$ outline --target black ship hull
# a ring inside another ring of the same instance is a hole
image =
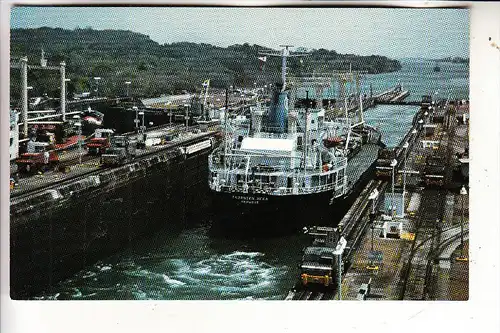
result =
[[[291,195],[281,196],[247,193],[240,193],[212,192],[212,200],[213,214],[212,219],[212,234],[237,237],[243,238],[250,237],[269,237],[297,233],[305,226],[336,226],[347,212],[363,188],[373,176],[375,165],[371,165],[362,175],[346,195],[332,199],[332,191],[300,195]]]
[[[226,234],[247,236],[268,235],[272,236],[294,232],[307,225],[336,225],[347,201],[345,197],[331,200],[331,192],[324,192],[315,194],[278,196],[260,194],[240,193],[213,193],[213,204],[215,211],[212,229],[219,234]]]
[[[332,191],[307,194],[278,196],[272,195],[234,192],[230,193],[213,191],[212,200],[213,213],[212,218],[212,231],[219,235],[229,235],[239,237],[260,237],[281,235],[299,232],[305,226],[336,226],[347,212],[361,191],[374,176],[375,170],[375,162],[378,156],[379,144],[364,144],[362,148],[350,157],[346,174],[348,192],[344,195],[332,199]]]

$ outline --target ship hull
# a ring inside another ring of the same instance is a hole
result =
[[[214,214],[212,228],[215,233],[247,236],[267,235],[272,236],[294,232],[305,226],[312,225],[337,225],[340,213],[345,210],[345,197],[334,199],[330,205],[331,192],[327,192],[304,195],[275,196],[271,195],[243,193],[221,193],[213,192],[213,199]]]
[[[332,199],[332,191],[308,194],[277,196],[271,195],[236,192],[232,193],[212,191],[212,232],[217,235],[227,235],[239,237],[256,237],[277,236],[299,232],[304,226],[336,226],[345,215],[369,180],[373,179],[375,171],[375,162],[378,150],[374,145],[373,149],[362,149],[362,154],[357,155],[358,161],[351,160],[350,163],[361,169],[348,175],[350,186],[348,191],[345,195]]]
[[[211,232],[216,235],[230,236],[242,238],[253,237],[270,237],[296,233],[306,226],[336,226],[348,211],[362,189],[373,176],[373,168],[369,168],[346,195],[332,199],[331,191],[304,195],[275,196],[262,194],[240,193],[230,193],[212,192],[212,203],[213,211]]]

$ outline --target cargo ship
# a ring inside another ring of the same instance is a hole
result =
[[[362,99],[345,99],[343,107],[334,111],[337,116],[327,118],[318,93],[315,102],[309,99],[309,91],[306,89],[306,98],[299,98],[296,85],[286,86],[286,58],[292,55],[286,48],[281,51],[282,60],[282,83],[277,84],[269,106],[258,104],[252,108],[249,121],[230,121],[226,112],[223,128],[223,143],[210,154],[208,183],[212,193],[214,211],[212,228],[215,232],[245,235],[276,235],[297,231],[305,225],[336,225],[373,172],[381,137],[378,131],[364,123],[362,111]],[[354,101],[357,105],[348,104]]]

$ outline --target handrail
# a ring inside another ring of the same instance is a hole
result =
[[[287,195],[308,194],[315,193],[319,193],[334,190],[335,194],[342,194],[343,185],[337,186],[336,183],[325,185],[321,185],[309,187],[263,187],[257,188],[254,186],[249,186],[247,189],[243,186],[234,185],[230,186],[224,185],[220,185],[221,192],[231,193],[252,194],[264,194],[280,196]],[[217,186],[212,185],[212,190]]]

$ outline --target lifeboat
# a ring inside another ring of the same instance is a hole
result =
[[[330,137],[323,140],[323,142],[324,146],[327,148],[335,147],[342,143],[344,140],[340,137]]]

